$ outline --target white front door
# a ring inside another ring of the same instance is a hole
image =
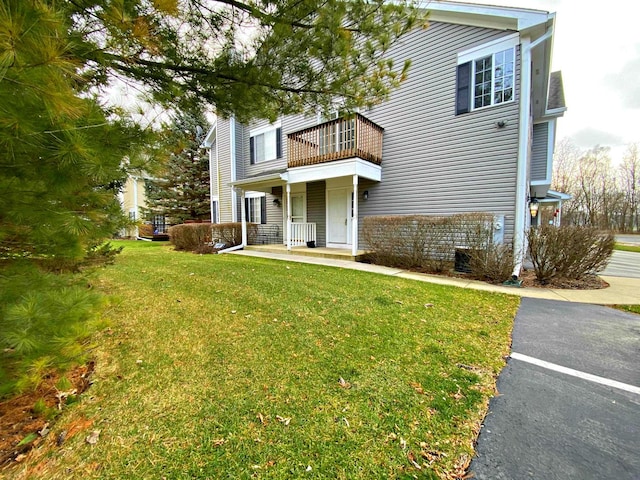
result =
[[[327,243],[345,245],[349,244],[350,238],[351,212],[351,190],[346,188],[327,190]]]

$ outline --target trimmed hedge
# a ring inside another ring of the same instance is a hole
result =
[[[513,267],[513,256],[512,249],[506,245],[493,245],[494,216],[486,213],[469,213],[447,216],[408,215],[404,216],[372,216],[364,218],[362,236],[368,247],[370,260],[377,264],[410,269],[418,269],[435,273],[439,273],[449,269],[454,258],[456,246],[463,246],[468,249],[472,276],[498,282],[508,279]]]
[[[242,223],[238,222],[217,224],[205,223],[192,223],[176,225],[169,228],[169,237],[176,250],[190,251],[200,253],[209,252],[213,252],[212,245],[216,243],[225,243],[227,247],[235,246],[240,244],[242,240]],[[249,243],[257,236],[257,224],[247,224],[247,232]]]
[[[559,278],[575,280],[580,279],[590,274],[594,274],[604,269],[608,263],[612,254],[616,239],[612,233],[603,232],[594,227],[576,226],[566,226],[558,227],[546,225],[529,229],[527,236],[530,256],[537,279],[542,283],[546,283],[553,278]]]

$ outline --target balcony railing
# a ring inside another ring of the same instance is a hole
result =
[[[358,157],[373,163],[380,165],[382,160],[383,128],[359,114],[356,114],[333,120],[289,134],[288,135],[288,167],[290,168],[317,164],[350,158]]]

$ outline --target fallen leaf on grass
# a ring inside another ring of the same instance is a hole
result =
[[[260,413],[258,413],[256,417],[257,417],[262,425],[266,425],[266,420],[264,416]]]
[[[421,470],[422,467],[416,462],[416,458],[412,451],[410,451],[407,453],[407,457],[410,462],[416,469]]]
[[[93,430],[85,439],[86,443],[93,445],[97,444],[98,440],[99,440],[100,430]]]
[[[426,308],[430,308],[434,306],[434,304],[432,303],[428,303],[424,304],[424,307]]]
[[[227,442],[226,441],[224,438],[220,438],[218,439],[214,439],[212,443],[214,447],[220,446]]]
[[[282,423],[286,426],[288,426],[291,420],[291,418],[287,417],[282,417],[278,415],[276,415],[276,419],[280,422]]]
[[[343,388],[347,389],[351,387],[351,385],[350,383],[345,381],[342,377],[340,377],[338,382],[341,388]]]
[[[400,445],[403,450],[405,450],[407,447],[407,443],[405,439],[401,437],[400,440]]]
[[[425,392],[423,388],[420,383],[416,382],[411,382],[410,385],[417,393],[425,395]]]

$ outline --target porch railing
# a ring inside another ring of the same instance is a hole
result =
[[[291,223],[291,246],[304,246],[308,244],[306,243],[312,241],[315,242],[316,240],[316,223]]]
[[[288,167],[290,168],[323,163],[355,157],[358,157],[378,165],[382,163],[382,150],[384,129],[360,114],[355,114],[336,119],[292,133],[288,135]]]

